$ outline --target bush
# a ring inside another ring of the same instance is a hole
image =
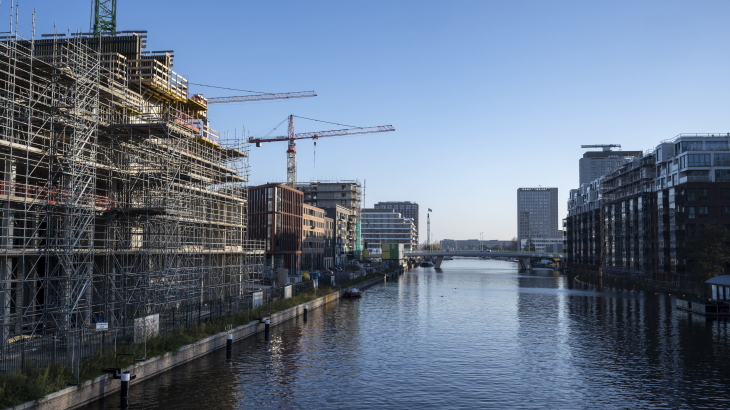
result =
[[[4,408],[14,406],[32,400],[38,400],[50,393],[57,391],[67,386],[69,380],[72,376],[65,365],[57,364],[43,368],[38,368],[30,364],[21,370],[16,370],[13,374],[0,378],[0,407]]]

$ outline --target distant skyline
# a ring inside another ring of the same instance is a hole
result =
[[[310,140],[297,145],[298,179],[367,179],[367,208],[379,201],[414,201],[421,206],[421,230],[425,232],[426,210],[432,207],[431,228],[435,240],[469,238],[509,239],[516,236],[516,188],[544,186],[559,187],[559,220],[564,219],[569,190],[578,187],[578,161],[584,151],[580,144],[618,143],[626,150],[644,150],[684,132],[729,132],[728,113],[730,38],[725,31],[730,2],[636,1],[592,2],[566,1],[469,1],[275,2],[215,2],[118,0],[118,26],[120,30],[148,30],[148,50],[175,50],[174,70],[194,83],[265,92],[316,91],[319,97],[274,102],[222,104],[211,107],[212,128],[240,137],[243,126],[252,135],[261,135],[284,120],[288,114],[355,126],[394,125],[396,132],[318,140],[316,150]],[[89,0],[20,0],[19,34],[30,37],[32,9],[37,9],[36,35],[53,32],[55,22],[59,32],[88,30],[91,8]],[[285,144],[271,143],[251,150],[251,185],[285,180]],[[296,132],[338,129],[342,126],[295,119]],[[245,92],[192,86],[189,91],[210,96],[241,95]],[[9,24],[9,2],[2,2],[0,20]],[[271,135],[285,135],[284,125]]]

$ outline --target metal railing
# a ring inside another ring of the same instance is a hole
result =
[[[128,323],[123,325],[112,327],[105,331],[95,331],[95,324],[91,323],[89,327],[71,332],[62,337],[37,335],[32,338],[18,336],[0,350],[0,373],[7,377],[13,377],[15,369],[21,369],[29,366],[41,368],[56,364],[64,364],[70,367],[74,375],[78,376],[78,366],[83,359],[98,357],[105,351],[112,350],[116,352],[118,348],[134,343],[135,325]],[[159,314],[159,335],[166,335],[194,325],[228,317],[241,312],[250,312],[252,308],[252,292],[243,295],[230,298],[197,303],[171,309]],[[263,294],[263,311],[274,302],[285,297],[285,286],[260,290]],[[315,281],[310,281],[291,284],[291,296],[295,297],[315,288]],[[330,286],[332,274],[319,277],[316,283],[322,287]],[[335,283],[340,283],[350,278],[349,271],[335,275]]]

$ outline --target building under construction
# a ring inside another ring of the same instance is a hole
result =
[[[261,246],[247,239],[247,145],[222,139],[219,133],[209,127],[206,98],[188,95],[188,81],[174,72],[172,52],[144,52],[147,34],[139,32],[116,32],[106,36],[87,34],[54,34],[28,40],[13,36],[0,41],[0,205],[2,209],[0,292],[3,346],[29,338],[56,336],[64,338],[97,322],[108,323],[109,328],[130,326],[132,319],[193,304],[242,295],[257,278],[263,262]]]

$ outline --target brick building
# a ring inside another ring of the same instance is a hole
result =
[[[303,215],[303,195],[301,191],[279,184],[267,184],[249,188],[249,234],[251,238],[265,241],[266,266],[281,267],[296,271],[301,268]]]

